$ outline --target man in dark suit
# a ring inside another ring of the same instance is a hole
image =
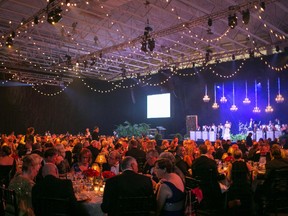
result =
[[[96,140],[99,141],[99,127],[97,126],[95,126],[91,136],[92,136],[92,140]]]
[[[111,178],[107,180],[105,187],[102,204],[101,203],[101,208],[104,213],[108,213],[108,216],[113,216],[121,214],[119,206],[120,197],[135,197],[144,196],[151,197],[149,203],[156,203],[153,191],[152,181],[149,177],[139,174],[138,173],[138,165],[136,159],[132,157],[128,156],[122,161],[122,167],[123,173],[117,176]],[[155,205],[152,205],[151,209],[146,210],[155,210]],[[133,203],[128,204],[132,207]]]
[[[78,204],[75,196],[71,180],[65,179],[58,179],[58,170],[55,164],[51,163],[46,163],[42,169],[42,174],[44,178],[41,182],[35,184],[35,185],[32,189],[32,203],[34,210],[35,216],[43,216],[43,211],[41,202],[41,198],[47,198],[68,199],[68,206],[57,206],[59,211],[63,208],[70,210],[70,215],[87,215],[84,209],[80,209],[81,206]],[[50,213],[45,212],[47,216]]]
[[[189,171],[189,167],[187,163],[184,160],[184,155],[186,155],[186,150],[184,146],[183,145],[179,145],[176,147],[175,164],[181,171],[182,171],[185,176],[189,176],[190,175]]]
[[[246,145],[250,147],[253,145],[252,134],[251,132],[247,135],[246,140]]]
[[[132,139],[129,144],[129,148],[130,148],[126,153],[125,155],[127,156],[131,156],[135,158],[139,166],[139,172],[143,172],[143,167],[146,160],[146,153],[142,150],[140,149],[138,145],[139,145],[138,141],[134,139]]]
[[[103,164],[102,167],[102,171],[110,171],[117,175],[121,172],[121,154],[116,150],[114,150],[110,152],[108,158],[108,162]]]
[[[203,199],[201,203],[200,204],[199,208],[217,210],[223,206],[221,190],[218,181],[218,177],[219,175],[216,162],[213,160],[207,157],[207,147],[204,143],[199,146],[199,150],[201,154],[201,156],[193,161],[192,168],[192,177],[197,179],[200,180],[200,188],[202,189],[203,195]]]

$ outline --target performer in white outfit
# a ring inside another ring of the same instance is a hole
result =
[[[223,139],[226,140],[230,140],[231,138],[230,133],[231,123],[227,121],[226,122],[224,126],[224,130]]]

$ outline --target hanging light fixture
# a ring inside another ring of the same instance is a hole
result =
[[[257,104],[257,84],[255,79],[255,107],[253,108],[253,112],[256,113],[260,113],[261,111]]]
[[[280,79],[278,76],[278,93],[275,99],[276,102],[279,103],[283,103],[284,99],[285,98],[281,95],[280,90]]]
[[[250,104],[250,102],[251,102],[247,96],[247,82],[246,80],[245,85],[246,95],[243,101],[244,104]]]
[[[266,114],[267,113],[269,113],[273,112],[273,109],[271,105],[270,104],[270,87],[269,78],[267,81],[267,89],[268,103],[265,109]]]
[[[234,85],[234,81],[233,83],[233,90],[232,94],[233,98],[233,103],[230,109],[230,110],[234,112],[238,110],[237,106],[235,104],[235,96]]]
[[[218,109],[219,107],[219,106],[216,101],[216,86],[214,83],[214,102],[212,106],[213,109]]]
[[[220,99],[221,104],[222,103],[226,103],[227,101],[226,97],[224,95],[224,83],[222,83],[222,97]]]
[[[207,85],[205,85],[205,94],[203,98],[204,103],[205,102],[209,102],[210,100],[209,96],[207,94]]]

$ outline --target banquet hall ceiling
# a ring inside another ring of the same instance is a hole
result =
[[[36,82],[40,80],[55,80],[59,78],[69,80],[79,77],[104,80],[116,80],[125,77],[132,77],[150,73],[155,73],[164,67],[173,66],[179,68],[198,66],[205,64],[215,64],[215,62],[246,58],[250,55],[268,55],[287,47],[288,27],[288,0],[282,0],[168,0],[49,0],[0,0],[0,32],[1,36],[0,59],[0,69],[1,73],[32,82]],[[60,21],[53,25],[46,19],[54,14]],[[230,17],[230,25],[233,25],[234,14],[237,18],[237,24],[231,28],[228,24],[228,17]]]

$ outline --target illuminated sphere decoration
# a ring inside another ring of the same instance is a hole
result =
[[[212,108],[214,109],[218,109],[219,107],[219,105],[215,102],[214,104],[213,102]]]
[[[238,110],[237,106],[234,104],[233,104],[230,109],[230,111],[235,112]]]
[[[273,110],[272,106],[268,105],[265,109],[265,112],[268,113],[272,113],[273,111]]]
[[[279,103],[283,103],[284,102],[284,98],[281,94],[277,94],[276,98],[275,99],[276,102]]]
[[[226,103],[227,101],[226,97],[224,96],[223,95],[220,99],[221,104],[222,103]]]
[[[252,102],[249,100],[250,99],[246,97],[243,101],[243,104],[250,104]]]
[[[206,103],[210,101],[210,99],[208,95],[206,95],[203,97],[203,101],[206,102]]]
[[[260,113],[261,112],[260,108],[256,106],[256,107],[253,108],[253,113]]]

